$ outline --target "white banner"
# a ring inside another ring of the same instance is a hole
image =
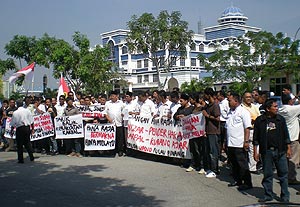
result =
[[[83,122],[81,113],[73,116],[65,116],[55,117],[55,125],[56,139],[63,139],[76,138],[80,138],[84,137],[83,126]]]
[[[5,128],[4,137],[7,138],[11,139],[11,138],[15,139],[16,137],[16,128],[14,128],[13,132],[13,136],[11,137],[10,131],[11,133],[11,128],[10,123],[12,118],[11,117],[7,117],[6,119]]]
[[[104,105],[93,105],[89,106],[83,105],[76,105],[76,106],[78,109],[82,114],[83,119],[88,118],[98,118],[96,117],[103,118],[104,116],[103,112],[105,107]]]
[[[205,118],[202,113],[200,113],[195,115],[193,114],[185,117],[181,120],[183,136],[186,139],[198,138],[205,135]]]
[[[33,141],[43,139],[47,137],[53,136],[55,135],[54,128],[52,121],[51,116],[49,113],[45,113],[37,116],[34,116],[34,133],[31,137],[31,141]]]
[[[174,126],[174,124],[171,120],[157,119],[148,118],[137,116],[129,120],[128,127],[127,147],[144,152],[164,156],[182,158],[186,158],[190,156],[188,147],[189,139],[202,136],[204,135],[205,122],[201,113],[197,115],[191,115],[186,117],[182,122],[183,126]]]
[[[115,149],[115,139],[116,127],[112,124],[86,124],[85,129],[85,146],[84,150],[111,150]]]

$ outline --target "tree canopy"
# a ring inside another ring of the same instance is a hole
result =
[[[131,53],[142,54],[152,62],[157,72],[158,78],[158,87],[161,88],[160,73],[160,69],[166,72],[169,71],[172,66],[173,61],[172,58],[178,58],[186,55],[186,46],[191,44],[193,32],[190,30],[188,30],[188,22],[181,20],[181,13],[178,11],[174,11],[169,14],[167,11],[161,11],[156,19],[151,13],[145,13],[138,17],[137,15],[133,15],[130,20],[127,24],[130,31],[129,31],[127,39],[129,50]]]
[[[281,32],[275,35],[269,32],[261,31],[263,32],[256,33],[248,32],[243,36],[231,42],[227,50],[223,50],[220,45],[216,47],[216,52],[208,58],[202,55],[199,56],[199,59],[205,62],[205,66],[207,70],[212,71],[214,82],[233,82],[233,87],[242,91],[251,90],[255,87],[260,85],[261,81],[270,76],[270,75],[283,74],[285,75],[289,84],[290,82],[289,76],[293,74],[296,78],[300,74],[298,73],[300,60],[299,51],[299,41],[292,41],[289,37],[285,37]]]
[[[6,54],[11,56],[16,59],[23,60],[28,64],[35,62],[37,64],[46,68],[53,68],[53,74],[55,78],[60,77],[61,72],[75,91],[84,90],[89,93],[95,93],[104,92],[112,88],[111,79],[118,77],[118,74],[112,69],[113,63],[108,60],[109,49],[98,46],[94,48],[90,49],[90,42],[87,37],[79,32],[75,32],[73,36],[73,40],[74,46],[62,39],[58,39],[45,34],[41,38],[22,36],[24,35],[17,35],[5,46]]]

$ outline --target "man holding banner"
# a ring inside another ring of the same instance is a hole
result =
[[[123,156],[126,151],[126,146],[124,133],[122,112],[125,106],[125,105],[122,101],[118,100],[118,94],[115,90],[110,93],[110,100],[106,104],[104,113],[109,123],[113,123],[116,127],[116,140],[115,153],[118,153],[119,157]]]
[[[18,109],[13,113],[12,119],[10,124],[12,128],[11,131],[11,136],[13,133],[13,128],[16,127],[16,137],[17,147],[18,159],[18,163],[24,163],[23,152],[23,147],[24,145],[26,149],[30,158],[30,161],[34,161],[34,159],[32,147],[30,141],[30,135],[34,133],[34,127],[33,116],[30,111],[26,108],[22,108],[23,102],[21,101],[17,101],[17,105]],[[30,128],[31,125],[31,130]]]

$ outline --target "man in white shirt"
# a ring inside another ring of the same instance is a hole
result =
[[[110,94],[110,101],[106,102],[105,109],[104,113],[109,123],[113,123],[116,127],[116,138],[115,153],[118,153],[119,157],[123,156],[126,151],[126,146],[124,133],[122,112],[125,107],[125,104],[120,100],[118,100],[119,97],[117,92],[113,90]]]
[[[34,133],[34,127],[33,116],[29,110],[30,109],[24,108],[22,107],[23,103],[22,101],[17,101],[17,105],[18,109],[13,113],[12,119],[10,125],[12,127],[11,134],[12,136],[13,128],[16,127],[16,139],[17,145],[18,163],[24,163],[23,152],[23,146],[25,146],[31,161],[34,161],[34,159],[32,147],[30,141],[30,135]]]
[[[154,105],[153,101],[149,100],[147,94],[146,96],[146,92],[141,92],[138,96],[138,101],[140,102],[139,111],[137,114],[143,116],[148,117],[152,117],[155,113],[155,103]]]
[[[226,151],[225,150],[225,148],[226,138],[227,134],[225,124],[226,126],[226,121],[228,117],[228,113],[230,109],[229,106],[228,100],[227,100],[225,92],[222,90],[217,92],[217,98],[219,102],[220,112],[221,113],[220,118],[220,146],[220,155],[222,155],[222,150]]]
[[[254,105],[252,102],[252,94],[249,92],[245,92],[243,95],[243,101],[242,105],[245,109],[249,111],[251,119],[251,123],[252,125],[250,129],[249,142],[249,148],[248,152],[249,160],[249,169],[251,173],[258,174],[260,173],[257,168],[257,163],[254,159],[253,155],[254,151],[253,146],[253,137],[254,127],[254,123],[257,117],[261,115],[260,114],[259,107]]]
[[[247,190],[252,188],[252,182],[248,164],[248,158],[249,138],[251,123],[250,113],[243,107],[241,105],[240,95],[232,92],[228,100],[229,102],[230,110],[228,114],[228,118],[226,122],[227,132],[228,154],[228,158],[232,166],[232,175],[234,179],[233,183],[228,184],[229,187],[238,186],[238,190]]]
[[[288,130],[290,136],[291,144],[290,143],[292,155],[289,159],[288,162],[288,181],[289,185],[299,185],[300,183],[296,178],[297,174],[296,169],[300,161],[299,156],[300,158],[300,145],[298,139],[299,141],[299,124],[298,117],[300,114],[300,105],[294,105],[295,99],[292,99],[291,95],[289,94],[282,93],[281,99],[283,104],[281,108],[279,108],[278,113],[284,117],[285,118]]]
[[[172,103],[172,102],[167,99],[167,95],[165,91],[164,90],[160,90],[162,91],[159,91],[159,99],[161,100],[161,104],[159,105],[158,112],[156,115],[157,117],[165,119],[168,119],[168,115],[170,114],[170,107]]]
[[[170,111],[171,115],[170,113],[169,118],[173,118],[174,114],[176,113],[178,109],[181,105],[179,102],[179,93],[176,91],[174,91],[170,93],[170,101],[172,102],[170,106]]]

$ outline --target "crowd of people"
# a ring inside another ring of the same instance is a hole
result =
[[[120,95],[114,90],[109,95],[109,100],[104,93],[97,97],[90,95],[74,94],[70,91],[66,97],[62,94],[58,99],[54,97],[45,99],[27,96],[23,102],[12,99],[3,101],[0,111],[1,125],[1,144],[2,150],[7,151],[13,150],[15,146],[14,140],[3,136],[6,117],[12,117],[11,126],[17,127],[16,136],[16,143],[19,163],[24,163],[23,156],[23,147],[24,145],[32,162],[34,158],[32,152],[49,154],[53,155],[64,154],[70,157],[81,157],[89,153],[84,151],[82,138],[61,140],[50,137],[30,143],[30,133],[34,131],[32,116],[42,114],[46,112],[50,113],[52,120],[57,116],[71,116],[81,113],[76,106],[89,106],[96,105],[100,108],[103,116],[92,119],[86,119],[83,123],[113,123],[116,127],[116,147],[112,153],[124,157],[128,151],[126,147],[127,127],[128,122],[134,115],[164,119],[173,119],[178,123],[182,118],[191,114],[202,114],[205,118],[205,136],[189,139],[189,147],[191,155],[191,162],[185,172],[197,172],[204,175],[208,178],[216,178],[220,172],[220,161],[231,166],[233,182],[229,183],[229,187],[236,187],[241,191],[253,188],[251,174],[263,173],[264,177],[262,182],[265,192],[264,197],[258,201],[263,202],[270,201],[274,199],[273,184],[273,175],[275,168],[281,185],[280,201],[289,203],[289,196],[288,185],[296,185],[300,184],[296,177],[296,171],[300,162],[299,125],[300,106],[296,97],[292,94],[290,85],[285,85],[281,95],[282,107],[278,106],[278,100],[270,98],[270,93],[256,89],[239,94],[232,91],[215,91],[211,88],[207,88],[202,92],[195,92],[190,94],[182,93],[176,87],[171,93],[163,90],[150,92],[141,91],[136,95],[130,92]],[[89,152],[90,154],[104,152]]]

